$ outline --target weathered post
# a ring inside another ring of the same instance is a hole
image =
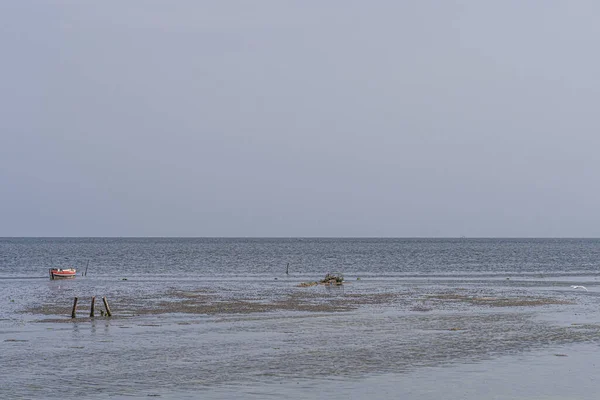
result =
[[[91,300],[90,317],[94,317],[95,300],[96,297],[94,295]]]
[[[76,318],[76,310],[78,299],[78,297],[74,297],[74,301],[72,311],[71,318]]]
[[[103,297],[103,301],[106,311],[107,316],[110,317],[112,316],[112,314],[109,307],[106,297]]]

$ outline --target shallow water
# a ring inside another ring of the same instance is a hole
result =
[[[390,398],[461,398],[470,399],[589,398],[600,386],[590,373],[600,337],[600,285],[592,261],[600,249],[599,241],[409,240],[137,239],[0,239],[3,279],[0,279],[0,398],[199,398]],[[43,253],[50,252],[54,260],[79,260],[78,269],[90,257],[88,276],[62,281],[46,279]],[[327,271],[343,271],[348,283],[342,287],[296,287],[300,282],[318,279]],[[90,296],[108,298],[115,317],[88,319]],[[347,304],[348,311],[306,311],[302,304]],[[286,306],[240,312],[240,304],[286,304]],[[77,320],[69,319],[72,298],[80,297]],[[177,304],[191,302],[178,313],[164,304]],[[296,260],[285,275],[286,253]],[[584,284],[589,291],[571,289],[573,284]],[[527,262],[519,264],[518,255],[527,255]],[[159,265],[170,265],[169,274]],[[331,257],[347,262],[335,264]],[[11,268],[18,278],[9,277]]]
[[[547,351],[534,351],[512,356],[503,356],[488,360],[470,363],[453,364],[451,368],[447,367],[425,367],[407,373],[374,375],[358,380],[335,380],[317,379],[310,381],[288,382],[278,384],[254,385],[250,388],[219,388],[209,391],[209,397],[215,399],[261,399],[265,398],[302,399],[308,397],[318,399],[383,399],[392,398],[429,400],[450,399],[523,400],[557,400],[574,399],[587,400],[597,399],[597,357],[598,347],[594,345],[572,345],[557,348],[560,353],[554,353]],[[188,393],[186,398],[195,398]],[[177,395],[186,396],[182,393]]]

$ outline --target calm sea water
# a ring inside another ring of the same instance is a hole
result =
[[[600,264],[600,240],[596,239],[233,239],[217,238],[213,239],[127,238],[0,238],[0,278],[45,276],[48,267],[56,266],[84,268],[90,262],[90,273],[99,276],[122,274],[129,276],[169,276],[187,278],[191,277],[233,275],[256,276],[280,274],[289,262],[293,273],[304,274],[319,274],[330,271],[369,276],[395,275],[506,274],[577,274],[596,273]]]
[[[207,398],[388,398],[395,393],[405,398],[438,399],[450,392],[454,398],[592,398],[600,388],[590,373],[600,336],[600,239],[331,239],[3,238],[0,245],[0,398]],[[280,311],[247,314],[215,313],[208,314],[164,313],[137,316],[130,306],[151,308],[156,301],[173,301],[168,295],[171,291],[213,293],[223,302],[239,299],[266,302],[308,293],[342,302],[375,294],[392,296],[390,302],[367,302],[348,312],[320,312]],[[438,307],[434,297],[453,292],[488,298],[554,298],[562,304],[536,307],[484,308],[452,301]],[[72,322],[69,317],[71,301],[75,295],[87,303],[90,296],[108,297],[118,318],[82,318]],[[326,272],[342,272],[349,284],[341,288],[297,288],[299,282],[320,279]],[[47,276],[49,266],[74,267],[89,274],[67,281],[50,281]],[[556,390],[547,390],[551,375],[575,375],[577,384],[554,385]],[[493,383],[493,391],[485,394],[481,380]],[[536,370],[529,381],[522,377],[522,369]],[[476,378],[478,383],[464,388],[458,382]],[[571,289],[574,284],[585,285],[588,291]],[[52,306],[50,314],[39,310],[46,304]],[[521,392],[507,391],[504,381]]]

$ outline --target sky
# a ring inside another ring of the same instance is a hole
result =
[[[292,0],[220,1],[105,1],[0,1],[0,236],[461,237],[600,237],[600,112],[600,23],[600,3],[591,0],[419,1]]]

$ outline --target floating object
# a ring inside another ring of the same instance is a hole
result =
[[[65,269],[55,268],[51,268],[49,269],[50,279],[53,279],[75,278],[76,274],[76,269],[71,268]]]
[[[586,290],[584,291],[588,291],[588,289],[586,287],[579,285],[573,285],[570,287],[574,289],[578,289],[580,288]]]
[[[343,275],[340,274],[336,275],[328,273],[327,273],[324,279],[323,279],[318,283],[329,285],[342,285],[344,280]]]
[[[329,286],[334,285],[339,286],[343,285],[344,281],[344,277],[340,274],[336,275],[328,273],[329,274],[326,274],[325,278],[317,282],[303,282],[298,285],[300,287],[308,287],[315,286],[321,284],[327,286]]]

